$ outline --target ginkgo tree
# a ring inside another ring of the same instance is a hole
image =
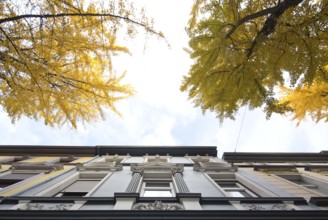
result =
[[[325,120],[325,122],[328,122],[328,83],[324,82],[315,82],[310,86],[304,85],[299,87],[295,89],[291,89],[287,87],[281,86],[282,93],[283,93],[282,97],[280,101],[281,103],[285,103],[293,109],[293,119],[298,120],[299,123],[306,118],[307,115],[310,115],[313,120],[317,122],[321,120]]]
[[[221,121],[227,118],[234,118],[241,106],[249,106],[250,109],[262,108],[269,118],[273,112],[283,114],[291,111],[297,119],[302,120],[307,113],[316,114],[316,120],[327,117],[327,101],[318,101],[322,106],[313,111],[311,104],[302,103],[301,111],[299,102],[306,102],[307,98],[295,101],[303,92],[310,91],[318,94],[322,98],[326,97],[328,80],[328,71],[326,67],[328,63],[328,0],[195,0],[192,10],[187,32],[190,38],[188,51],[194,62],[189,71],[188,75],[184,77],[181,88],[182,91],[187,91],[191,100],[204,111],[208,110],[216,112],[218,117]],[[279,96],[279,85],[285,92],[283,97]]]
[[[43,120],[48,125],[53,126],[67,123],[76,128],[78,122],[89,122],[100,117],[104,117],[103,108],[109,108],[118,114],[115,106],[116,102],[133,94],[133,88],[121,82],[124,75],[116,75],[111,63],[113,56],[124,53],[129,53],[128,48],[117,43],[118,35],[132,38],[141,29],[147,34],[154,34],[163,37],[161,33],[154,30],[152,21],[145,16],[144,10],[138,11],[127,0],[105,1],[59,0],[25,0],[21,1],[1,0],[0,6],[0,103],[11,118],[13,122],[23,116]]]

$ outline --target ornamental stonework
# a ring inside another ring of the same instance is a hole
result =
[[[20,208],[19,210],[68,210],[74,205],[72,204],[61,204],[43,203],[27,203],[24,208]]]
[[[152,203],[139,203],[134,205],[132,209],[133,210],[184,210],[184,206],[178,203],[163,203],[160,201],[156,201]]]
[[[294,210],[294,209],[290,207],[286,204],[251,204],[241,203],[240,205],[244,207],[245,209],[250,210]]]

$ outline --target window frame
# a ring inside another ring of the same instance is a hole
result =
[[[205,173],[205,175],[221,192],[224,196],[228,197],[245,198],[249,197],[250,198],[255,197],[268,196],[272,196],[272,194],[268,194],[268,192],[264,191],[260,187],[246,179],[237,173],[227,172],[222,172],[218,173],[214,172],[207,172],[209,173]],[[231,196],[229,192],[235,192],[242,192],[249,195],[250,196]],[[228,183],[233,183],[238,187],[224,187],[220,186],[220,182],[221,184]]]
[[[157,181],[151,180],[147,180],[142,182],[142,188],[140,194],[140,196],[145,197],[175,197],[175,193],[173,184],[172,180],[165,180]],[[150,192],[148,191],[152,191],[156,192],[160,191],[164,192],[168,192],[172,195],[170,196],[145,196],[146,192]],[[147,183],[168,183],[168,187],[164,186],[153,187],[147,186]]]
[[[223,190],[225,195],[229,197],[258,197],[256,193],[253,192],[237,180],[233,180],[227,179],[229,180],[223,179],[221,180],[214,180],[217,185]],[[222,185],[227,183],[229,183],[229,184],[233,183],[236,187],[226,187]],[[231,193],[232,192],[237,192],[243,196],[234,196],[230,195]],[[247,194],[247,196],[242,194]]]
[[[98,183],[86,194],[81,197],[89,197],[102,183],[112,175],[112,172],[99,172],[85,171],[83,172],[77,172],[72,175],[69,177],[62,180],[50,187],[36,194],[36,196],[51,197],[61,197],[57,195],[73,184],[77,181],[82,180],[98,180]]]
[[[281,179],[290,183],[298,186],[315,193],[324,196],[328,196],[328,184],[325,182],[321,180],[315,178],[311,176],[306,175],[301,173],[292,173],[294,174],[288,173],[275,173],[273,175]],[[295,180],[297,180],[299,179],[304,182],[304,184],[295,182]],[[292,180],[290,179],[294,179],[294,181]]]
[[[83,179],[79,178],[69,185],[63,189],[55,195],[52,197],[60,197],[75,196],[79,196],[84,197],[91,193],[93,189],[98,185],[101,180],[102,179]],[[67,190],[73,186],[71,185],[76,185],[80,184],[77,182],[92,182],[90,189],[86,190],[75,190],[77,191]],[[84,194],[82,195],[77,195],[79,194]]]
[[[4,193],[9,190],[10,190],[19,186],[35,179],[45,174],[44,173],[44,172],[29,171],[25,170],[23,171],[16,170],[12,171],[6,171],[1,173],[0,175],[0,183],[2,179],[1,178],[10,175],[15,174],[30,175],[29,177],[18,179],[13,183],[6,185],[8,186],[2,187],[0,189],[0,193]],[[10,182],[10,179],[4,179],[4,182]]]
[[[138,188],[139,188],[138,192],[140,192],[140,197],[175,197],[176,195],[177,189],[173,176],[171,172],[145,172],[142,177],[141,181]],[[172,196],[145,196],[146,191],[169,191],[171,195]],[[168,183],[168,186],[147,186],[147,183]]]

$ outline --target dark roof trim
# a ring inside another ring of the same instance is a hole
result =
[[[168,202],[178,202],[179,198],[199,198],[202,204],[216,204],[227,203],[234,201],[238,201],[241,203],[282,203],[287,201],[292,202],[296,205],[308,205],[305,199],[301,197],[201,197],[201,193],[178,193],[177,197],[139,197],[139,193],[115,193],[115,197],[78,197],[74,196],[68,197],[44,197],[22,196],[0,197],[0,204],[16,204],[20,201],[30,201],[34,203],[74,203],[74,201],[80,201],[91,202],[97,204],[104,204],[113,203],[118,198],[136,198],[136,201],[141,202],[148,202],[148,203],[157,201]],[[313,201],[312,204],[316,204],[315,202],[326,202],[323,204],[328,204],[328,197],[312,197],[309,201]]]
[[[328,197],[311,197],[309,202],[317,206],[328,206]]]
[[[203,204],[214,204],[230,202],[234,201],[238,201],[241,203],[250,203],[254,204],[255,203],[259,204],[268,203],[282,203],[287,201],[292,202],[296,205],[307,205],[307,201],[304,198],[300,197],[202,197],[200,201]]]
[[[257,153],[239,152],[233,153],[235,152],[225,152],[221,158],[230,163],[232,162],[236,163],[249,162],[265,162],[269,163],[271,162],[275,163],[302,162],[328,162],[328,154],[323,152],[317,153]]]
[[[45,155],[50,156],[68,156],[72,155],[77,156],[84,156],[109,155],[113,155],[117,154],[120,155],[143,156],[147,154],[150,155],[158,155],[183,156],[187,155],[191,156],[195,156],[199,155],[203,156],[207,155],[210,156],[217,157],[217,150],[215,146],[122,146],[62,146],[40,145],[0,145],[0,155],[22,155],[41,156]]]
[[[297,219],[302,220],[311,220],[328,219],[328,211],[318,210],[304,210],[282,211],[264,211],[242,210],[225,211],[225,210],[218,211],[210,210],[190,210],[168,211],[163,211],[151,210],[143,211],[139,210],[135,211],[121,210],[91,210],[69,211],[64,210],[56,211],[53,210],[49,211],[38,211],[6,210],[0,210],[0,219],[22,219],[27,220],[31,219],[35,220],[44,219],[56,219],[60,220],[73,219],[96,219],[101,220],[106,219],[160,219],[169,220],[173,219],[188,220],[199,219],[203,220],[216,219],[222,220],[224,219],[245,220],[254,219],[276,220],[280,219],[293,220]]]

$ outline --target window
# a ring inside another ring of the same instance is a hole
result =
[[[144,173],[142,185],[141,183],[141,190],[140,192],[141,196],[146,197],[171,197],[175,196],[175,192],[173,183],[172,178],[172,174],[170,173],[161,173],[157,172],[159,173]]]
[[[39,174],[37,173],[7,173],[4,175],[0,176],[0,190],[14,184],[29,178],[34,176]]]
[[[57,197],[76,196],[80,196],[81,197],[86,195],[97,185],[100,180],[78,180],[76,181],[61,191],[57,194],[54,196]]]
[[[107,174],[108,173],[95,173],[92,172],[88,173],[80,173],[77,178],[73,179],[70,184],[63,188],[59,191],[56,192],[55,197],[59,197],[76,196],[80,197],[87,196],[87,194],[92,192],[93,190],[98,184]]]
[[[142,194],[145,197],[172,197],[173,195],[173,189],[172,182],[170,181],[157,181],[151,180],[153,181],[146,181],[143,183]]]
[[[213,174],[208,174],[208,175],[219,187],[227,197],[257,197],[257,194],[252,191],[239,181],[236,177],[234,173],[211,173]]]
[[[228,197],[256,197],[256,195],[239,182],[235,180],[218,180],[220,181],[215,181],[225,193]]]
[[[313,191],[317,192],[321,194],[328,195],[328,185],[322,181],[318,180],[315,179],[308,176],[303,175],[299,174],[278,174],[277,176],[296,184],[309,189]]]

